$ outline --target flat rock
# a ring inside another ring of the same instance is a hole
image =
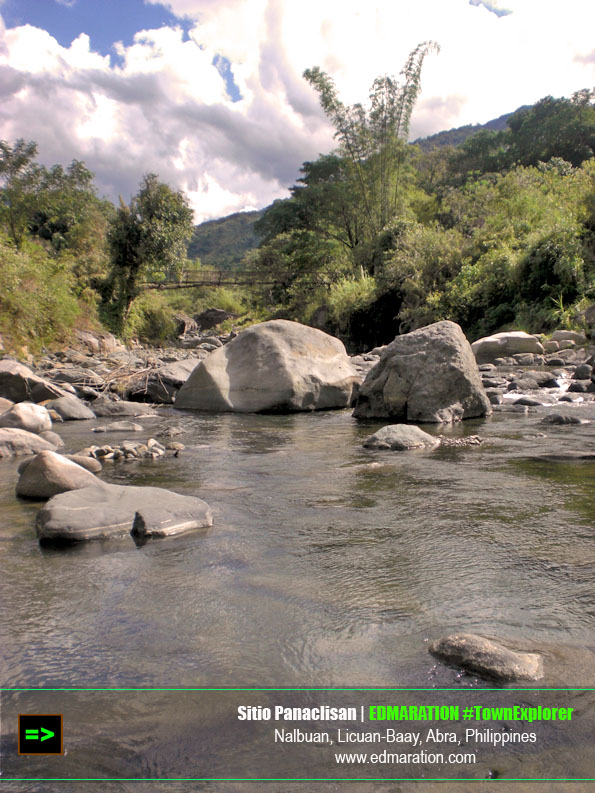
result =
[[[93,411],[96,417],[115,417],[119,416],[144,417],[152,417],[153,414],[149,413],[146,406],[141,403],[121,400],[119,401],[109,401],[99,398],[93,404]]]
[[[429,650],[431,654],[449,665],[456,666],[476,674],[503,682],[512,682],[518,680],[540,680],[544,674],[542,657],[537,654],[512,651],[502,645],[475,634],[459,633],[444,637],[430,645]]]
[[[393,418],[416,422],[444,423],[488,415],[492,412],[490,401],[486,395],[471,347],[457,323],[442,321],[398,337],[386,347],[378,363],[368,374],[360,388],[353,416],[361,418]]]
[[[161,488],[112,485],[96,480],[93,486],[54,496],[38,513],[36,524],[39,541],[73,542],[126,536],[133,533],[140,536],[157,535],[161,536],[177,534],[191,529],[210,527],[213,522],[211,509],[206,502],[194,497],[177,494]]]
[[[92,419],[96,417],[94,412],[89,408],[80,400],[75,397],[63,397],[58,399],[47,402],[46,407],[54,410],[64,421]]]
[[[51,443],[40,436],[24,430],[13,428],[0,428],[0,458],[14,457],[15,456],[35,454],[44,450],[49,450],[54,451],[56,447]]]
[[[563,341],[572,341],[578,344],[585,344],[587,340],[585,334],[581,332],[572,331],[568,330],[557,330],[552,333],[551,338],[552,340],[560,342]]]
[[[351,364],[341,341],[317,329],[286,320],[272,320],[244,330],[229,343],[214,350],[198,365],[178,392],[175,403],[176,408],[218,411],[245,412],[289,412],[348,407],[360,378]]]
[[[472,343],[471,347],[478,363],[484,363],[495,362],[496,358],[509,357],[522,353],[543,354],[545,349],[536,337],[522,331],[511,331],[494,334],[490,336],[481,338]]]
[[[384,449],[388,449],[396,451],[402,451],[437,448],[440,444],[440,440],[415,426],[403,424],[395,424],[383,427],[364,441],[363,446],[367,448]]]
[[[44,407],[31,402],[21,402],[14,405],[0,416],[0,427],[21,429],[29,432],[36,433],[51,430],[52,422],[48,410]]]
[[[29,498],[50,498],[58,494],[94,485],[96,481],[94,474],[72,461],[63,456],[52,451],[41,451],[36,456],[22,464],[19,468],[20,475],[17,483],[16,492],[18,496]]]
[[[7,360],[0,360],[0,396],[15,402],[29,401],[37,403],[44,400],[67,396],[66,392],[50,382],[34,374],[30,368],[15,361]]]
[[[139,432],[143,431],[143,427],[141,425],[128,421],[117,421],[105,426],[94,427],[92,431],[97,433],[102,432]]]

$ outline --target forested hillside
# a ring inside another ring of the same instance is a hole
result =
[[[344,338],[352,349],[365,349],[391,340],[397,334],[446,317],[460,323],[470,338],[509,327],[538,332],[561,326],[581,327],[582,312],[595,298],[595,92],[585,89],[568,98],[547,97],[475,132],[454,147],[438,134],[416,146],[407,143],[409,125],[419,91],[423,61],[438,48],[427,41],[413,50],[399,78],[383,76],[373,82],[369,105],[344,106],[330,77],[316,67],[305,72],[336,132],[336,150],[301,165],[301,175],[286,198],[259,212],[240,213],[195,227],[186,195],[161,183],[155,174],[145,175],[133,200],[117,207],[98,197],[90,171],[80,162],[47,168],[37,163],[35,142],[0,142],[0,340],[8,350],[24,345],[34,352],[67,338],[74,324],[102,324],[124,337],[159,342],[174,333],[174,311],[196,313],[208,307],[221,307],[251,323],[279,316],[315,325]],[[260,275],[261,284],[237,288],[166,290],[154,287],[182,283],[187,271],[211,266],[228,270],[241,267]]]
[[[192,260],[199,258],[202,264],[223,269],[234,269],[240,265],[245,254],[250,250],[257,247],[259,241],[254,231],[254,223],[261,218],[263,211],[248,211],[235,213],[219,219],[207,221],[195,226],[192,237],[188,246],[188,258]]]

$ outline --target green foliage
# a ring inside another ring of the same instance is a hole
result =
[[[18,249],[22,246],[27,230],[29,220],[35,208],[35,200],[40,178],[40,169],[34,161],[37,151],[37,146],[35,142],[31,141],[27,143],[22,139],[18,139],[12,148],[6,141],[0,141],[0,220],[9,238]]]
[[[136,338],[142,342],[154,344],[161,344],[176,336],[176,325],[171,307],[163,294],[152,292],[146,292],[132,302],[124,327],[122,336],[126,339]]]
[[[341,335],[351,335],[353,331],[351,326],[354,319],[359,313],[371,306],[376,296],[376,283],[374,278],[361,271],[358,277],[345,277],[330,286],[326,299],[332,326]]]
[[[210,265],[223,270],[232,270],[239,267],[244,256],[248,251],[257,247],[259,240],[254,228],[255,224],[262,216],[262,210],[252,212],[239,212],[220,219],[207,221],[194,227],[193,233],[187,251],[187,255],[189,259],[199,258],[203,264]]]
[[[80,313],[80,307],[73,293],[73,280],[68,261],[50,255],[39,245],[23,240],[20,249],[2,235],[0,239],[0,278],[2,285],[0,292],[0,333],[11,347],[24,343],[37,353],[44,347],[64,338],[73,326]]]
[[[143,281],[162,281],[175,279],[180,273],[185,261],[187,243],[192,233],[192,213],[186,197],[179,191],[174,191],[159,181],[155,174],[148,174],[142,181],[139,193],[126,205],[121,199],[119,208],[109,230],[108,237],[111,254],[111,271],[104,293],[104,316],[110,316],[116,331],[123,331],[133,301],[140,295]]]
[[[402,207],[402,192],[407,180],[406,164],[409,154],[407,140],[412,112],[421,88],[421,72],[425,56],[433,51],[439,52],[438,45],[430,41],[419,44],[411,53],[400,74],[402,81],[386,75],[375,79],[371,89],[369,110],[360,105],[346,106],[339,99],[332,78],[317,67],[305,71],[303,76],[318,92],[322,108],[333,124],[340,145],[338,154],[343,161],[344,181],[361,210],[362,218],[362,236],[372,242],[386,225],[400,214]]]

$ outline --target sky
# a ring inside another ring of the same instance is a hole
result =
[[[440,44],[440,53],[429,55],[424,63],[421,93],[412,118],[410,139],[470,123],[482,123],[548,95],[565,96],[595,85],[595,3],[591,0],[389,0],[365,3],[355,0],[0,0],[0,139],[13,143],[18,137],[38,142],[38,160],[47,166],[81,159],[94,173],[99,195],[114,201],[136,194],[143,175],[150,172],[187,194],[197,222],[267,205],[285,196],[298,177],[300,164],[334,148],[333,130],[321,110],[315,92],[302,77],[304,69],[317,65],[332,76],[344,103],[365,102],[376,75],[398,74],[411,50],[421,41],[432,40]]]

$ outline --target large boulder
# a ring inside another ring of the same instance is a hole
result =
[[[429,646],[430,653],[446,663],[486,677],[495,679],[501,682],[511,682],[517,680],[539,680],[544,676],[542,657],[537,654],[512,651],[502,645],[475,634],[460,633],[443,637]]]
[[[0,396],[15,402],[30,401],[35,402],[67,396],[66,392],[46,380],[35,375],[29,367],[12,360],[0,360]]]
[[[7,411],[0,415],[0,427],[21,429],[34,433],[38,433],[51,430],[52,422],[48,410],[44,407],[31,402],[21,402],[14,405]]]
[[[154,535],[171,535],[197,528],[211,527],[213,521],[211,509],[206,502],[194,497],[177,494],[161,488],[124,486],[107,484],[96,480],[94,485],[55,496],[38,512],[36,525],[39,541],[70,542],[126,536],[133,532],[141,536]]]
[[[470,346],[459,326],[451,321],[441,321],[398,337],[383,350],[380,360],[369,373],[359,390],[354,415],[361,418],[393,418],[415,422],[445,423],[491,414],[491,405],[483,387],[478,368]]]
[[[16,492],[19,497],[47,499],[58,494],[95,485],[97,481],[94,474],[72,461],[61,455],[51,451],[41,451],[33,458],[27,461],[19,467],[20,476],[17,483]]]
[[[367,448],[382,449],[388,449],[396,451],[401,451],[431,449],[437,448],[440,444],[440,439],[437,438],[412,425],[400,424],[396,424],[383,427],[364,441],[363,446]]]
[[[0,458],[6,458],[15,456],[36,454],[41,451],[46,450],[54,451],[56,446],[38,435],[21,429],[13,428],[0,428]]]
[[[522,331],[511,331],[494,334],[490,336],[481,338],[472,343],[471,347],[478,364],[493,362],[496,359],[523,353],[544,354],[544,347],[536,337]]]
[[[319,330],[286,320],[273,320],[246,329],[225,346],[216,349],[196,367],[189,378],[179,391],[174,405],[178,408],[217,411],[250,412],[288,412],[347,407],[351,404],[353,394],[360,377],[351,364],[341,341]]]
[[[64,421],[94,419],[96,414],[76,397],[64,397],[47,402],[46,407],[55,411]]]

